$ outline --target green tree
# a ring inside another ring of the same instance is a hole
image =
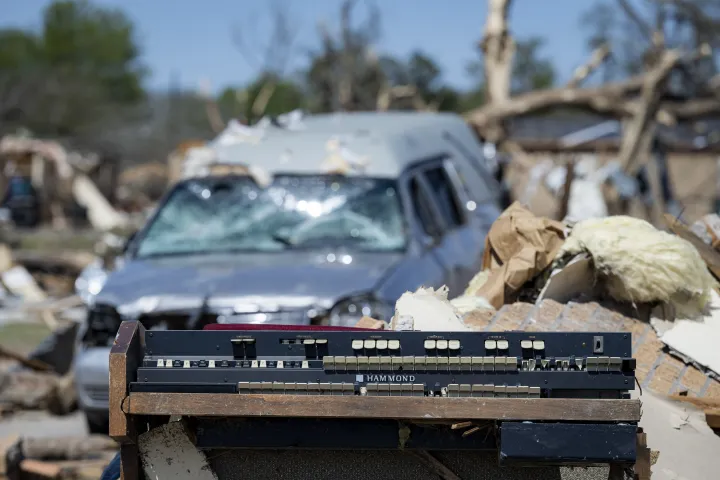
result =
[[[141,84],[145,71],[137,62],[141,51],[135,41],[133,24],[125,14],[118,10],[95,7],[86,0],[61,0],[53,3],[45,10],[42,43],[46,61],[50,67],[65,69],[80,77],[86,77],[93,82],[97,82],[108,100],[122,103],[135,102],[142,99],[144,94]]]
[[[311,52],[310,65],[306,72],[305,80],[311,99],[311,110],[324,112],[343,110],[347,111],[360,110],[372,110],[376,107],[378,95],[386,82],[380,59],[373,52],[373,46],[380,36],[380,15],[376,6],[370,4],[365,21],[355,25],[353,21],[353,12],[357,4],[356,0],[344,0],[341,5],[339,19],[339,33],[334,35],[323,24],[319,28],[321,48],[317,51]]]
[[[144,98],[142,83],[145,72],[138,60],[140,52],[131,22],[121,11],[95,6],[85,0],[55,0],[43,11],[41,27],[37,33],[15,29],[0,31],[0,121],[5,126],[24,126],[41,135],[91,135],[100,129],[110,128],[128,120],[129,109],[138,106]]]
[[[541,38],[537,37],[533,37],[525,40],[518,41],[516,45],[511,83],[511,91],[515,94],[535,90],[544,89],[554,86],[556,74],[552,62],[548,59],[540,56],[540,51],[544,45],[545,41]]]
[[[550,88],[556,83],[556,73],[552,61],[542,56],[541,53],[545,40],[536,36],[516,41],[511,82],[511,94],[517,94],[535,90]],[[482,57],[469,63],[466,68],[467,74],[477,81],[476,87],[467,92],[461,100],[462,110],[469,110],[485,104],[486,96],[484,65]]]
[[[460,96],[457,91],[442,82],[442,73],[441,69],[434,60],[422,52],[417,51],[412,53],[407,64],[407,69],[408,83],[415,86],[426,104],[432,104],[437,105],[439,111],[455,111],[459,106]]]
[[[272,89],[272,93],[261,115],[275,116],[301,108],[305,108],[305,95],[300,86],[289,80],[278,79],[271,75],[263,75],[242,89],[238,89],[229,87],[223,90],[216,100],[224,119],[233,118],[246,121],[250,124],[257,122],[260,118],[253,112],[253,107],[264,87]]]
[[[458,109],[460,104],[460,94],[454,89],[442,83],[442,70],[431,57],[420,51],[413,51],[407,61],[387,56],[380,58],[380,66],[386,81],[390,86],[411,86],[415,88],[426,105],[435,105],[440,111],[454,111]],[[412,99],[405,98],[392,103],[392,109],[412,109],[416,107]]]

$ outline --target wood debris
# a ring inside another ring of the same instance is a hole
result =
[[[117,444],[108,437],[97,435],[84,437],[27,438],[12,436],[0,441],[0,477],[13,480],[48,479],[57,480],[97,480],[101,476],[104,469],[111,461],[117,450]]]
[[[380,330],[385,329],[385,322],[371,318],[371,317],[364,316],[356,323],[355,328],[373,329]]]

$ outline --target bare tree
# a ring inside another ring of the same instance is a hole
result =
[[[712,55],[716,40],[709,36],[710,26],[717,27],[720,23],[709,18],[691,2],[684,0],[656,0],[658,7],[654,25],[644,20],[626,0],[617,0],[618,4],[630,21],[636,25],[646,42],[642,71],[626,80],[591,88],[579,88],[580,82],[610,54],[602,44],[585,67],[580,69],[566,87],[531,92],[510,97],[510,75],[515,44],[509,31],[508,16],[512,0],[488,0],[488,14],[482,43],[488,103],[480,108],[468,113],[467,117],[482,137],[496,143],[516,156],[521,163],[527,164],[522,149],[508,138],[503,124],[507,118],[557,106],[577,106],[612,115],[626,122],[620,147],[619,160],[626,172],[632,174],[645,165],[649,155],[657,123],[672,124],[680,120],[720,111],[720,80],[715,76],[704,80],[697,91],[714,93],[712,97],[673,101],[667,99],[672,75],[683,75],[697,82],[700,76],[695,75]],[[666,43],[666,9],[672,7],[678,15],[695,15],[695,21],[708,26],[706,36],[698,35],[689,42],[682,42],[676,38],[671,46]],[[660,218],[662,202],[659,191],[654,191],[656,210],[652,216]],[[651,178],[651,185],[660,183]],[[709,41],[698,41],[702,37]]]
[[[356,24],[354,14],[359,2],[355,0],[344,0],[340,8],[339,31],[334,33],[325,22],[318,23],[318,30],[321,40],[321,49],[313,59],[308,76],[310,85],[314,92],[326,105],[321,105],[321,110],[344,111],[372,109],[377,105],[379,93],[385,79],[377,56],[372,49],[380,34],[380,14],[376,5],[369,1],[363,2],[367,8],[367,16],[363,21]]]
[[[277,82],[285,76],[289,62],[296,50],[296,40],[300,28],[291,21],[292,15],[286,2],[279,0],[273,0],[270,5],[271,34],[268,41],[265,45],[259,44],[251,40],[259,38],[254,29],[260,22],[254,21],[249,25],[235,30],[234,35],[236,45],[243,55],[247,64],[254,68],[265,81],[260,91],[254,99],[251,111],[255,117],[260,117],[265,111],[269,102],[277,87]]]
[[[246,64],[256,72],[256,77],[263,82],[259,91],[253,99],[250,108],[251,115],[255,118],[263,116],[272,97],[277,89],[278,83],[286,75],[288,66],[292,57],[297,53],[296,39],[299,32],[299,26],[291,20],[292,16],[286,1],[280,0],[274,0],[270,2],[269,13],[271,32],[266,43],[262,43],[257,40],[263,37],[257,33],[257,28],[260,23],[257,13],[251,13],[243,24],[233,29],[233,39]],[[214,131],[219,132],[224,128],[225,124],[216,101],[210,96],[209,87],[205,86],[201,92],[206,100],[206,115]]]

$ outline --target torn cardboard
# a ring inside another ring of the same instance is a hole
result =
[[[585,254],[580,254],[574,258],[563,267],[554,269],[545,285],[541,291],[536,302],[539,305],[544,299],[550,299],[563,304],[582,296],[586,296],[592,298],[595,296],[595,275],[591,258]]]
[[[537,217],[516,201],[494,222],[486,238],[483,262],[483,270],[490,268],[487,281],[474,293],[487,299],[496,310],[504,304],[513,302],[515,295],[526,282],[534,278],[551,264],[563,244],[565,234],[563,224],[543,217]]]

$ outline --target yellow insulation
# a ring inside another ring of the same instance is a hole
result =
[[[472,278],[463,294],[465,296],[470,296],[475,295],[478,290],[487,282],[490,273],[489,269],[487,270],[481,270]]]
[[[573,256],[586,251],[592,256],[597,274],[607,295],[617,300],[637,303],[666,302],[674,305],[678,313],[689,318],[700,315],[710,299],[710,292],[715,283],[699,253],[690,243],[674,235],[658,230],[646,221],[626,216],[613,216],[586,220],[576,224],[560,251],[557,258]]]

